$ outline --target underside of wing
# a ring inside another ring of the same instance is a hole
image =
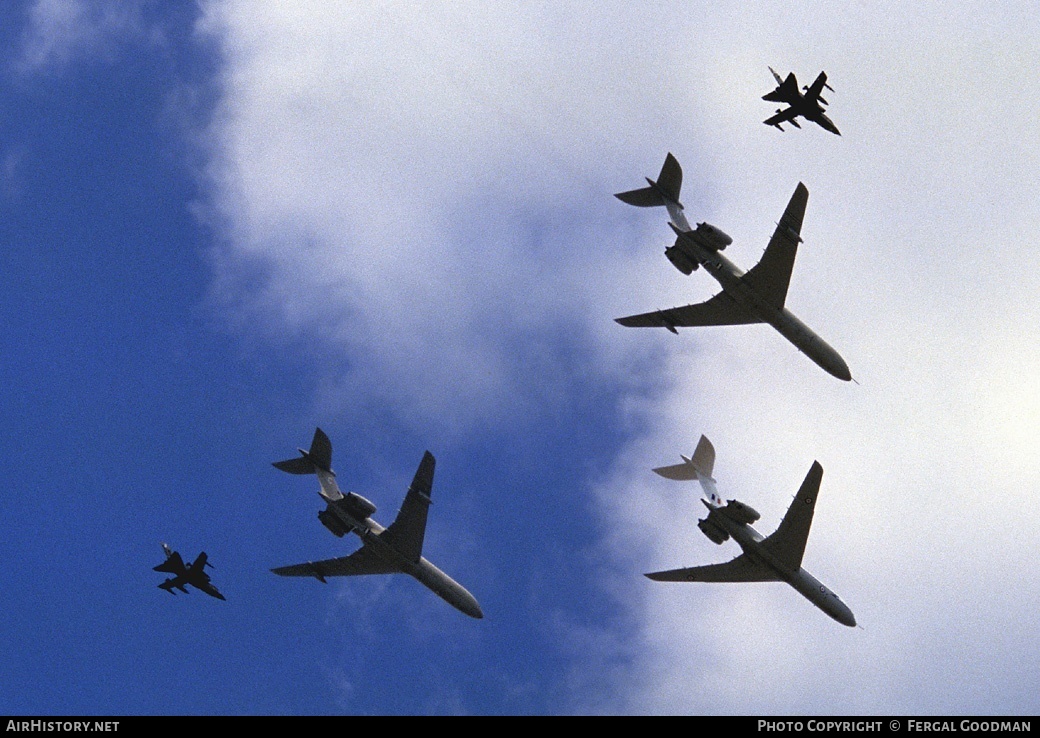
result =
[[[206,581],[198,582],[191,582],[191,584],[207,594],[221,600],[226,600],[223,594],[213,585],[209,581],[208,576]]]
[[[805,97],[810,100],[815,100],[819,98],[823,88],[826,84],[827,77],[826,73],[821,71],[821,72],[806,92]]]
[[[421,557],[427,520],[428,510],[431,500],[432,485],[435,467],[435,457],[427,450],[422,459],[400,509],[394,521],[381,535],[382,540],[388,543],[409,560],[416,561]]]
[[[801,242],[800,232],[807,204],[808,192],[804,184],[799,183],[788,204],[760,261],[741,278],[759,294],[780,310],[784,307],[799,243]]]
[[[326,577],[333,576],[352,576],[395,573],[401,570],[385,561],[366,546],[353,553],[350,556],[314,562],[309,562],[272,569],[272,572],[281,576],[306,576],[315,577],[322,580]]]
[[[620,318],[615,321],[626,327],[662,327],[672,330],[677,327],[694,327],[749,324],[763,322],[731,298],[725,292],[721,292],[705,302],[691,305]]]
[[[313,474],[315,469],[314,464],[306,458],[300,457],[271,463],[273,466],[287,473],[300,475]]]
[[[645,576],[656,581],[693,582],[707,582],[724,583],[778,581],[779,577],[775,573],[763,566],[756,563],[744,554],[726,563],[677,569],[646,574]]]
[[[189,573],[195,574],[196,573],[202,573],[208,561],[208,557],[205,552],[201,552],[194,562],[189,566]]]
[[[788,122],[795,118],[798,114],[793,106],[792,106],[763,121],[764,124],[774,126],[780,123]]]
[[[803,482],[796,496],[776,531],[762,542],[763,546],[776,556],[783,564],[795,570],[800,568],[814,513],[814,509],[822,478],[823,468],[818,462],[814,462]]]
[[[187,570],[180,555],[178,552],[173,552],[164,562],[152,568],[154,571],[175,574],[182,574]]]

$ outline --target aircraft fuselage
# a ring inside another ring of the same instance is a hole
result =
[[[786,566],[766,548],[762,545],[763,537],[750,525],[737,522],[724,515],[713,515],[713,521],[724,528],[738,544],[746,555],[757,563],[776,573],[779,578],[787,583],[825,613],[841,624],[852,627],[857,623],[851,610],[830,590],[804,569],[800,567],[796,570]],[[706,508],[712,509],[711,505],[705,502]]]
[[[330,503],[327,509],[340,521],[345,529],[358,535],[364,545],[385,562],[402,573],[410,575],[451,605],[470,617],[483,618],[483,614],[475,597],[461,585],[421,555],[416,562],[404,556],[381,538],[385,528],[369,517],[359,515],[351,510],[351,495],[344,496],[340,490],[332,473],[319,469],[317,473],[321,487],[320,495]]]
[[[746,282],[740,279],[745,273],[719,252],[702,244],[698,238],[697,231],[690,226],[681,207],[676,203],[667,200],[666,205],[673,224],[683,233],[677,244],[691,261],[701,264],[709,274],[719,282],[726,294],[760,320],[772,326],[782,335],[823,369],[837,378],[847,381],[851,380],[851,372],[840,354],[786,308],[778,308],[760,295]]]

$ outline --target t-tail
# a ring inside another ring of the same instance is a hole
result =
[[[700,482],[707,501],[713,506],[721,506],[723,502],[718,494],[712,474],[715,458],[715,449],[707,437],[702,435],[692,458],[681,455],[684,463],[676,465],[662,467],[653,469],[654,472],[668,479],[679,481],[686,481],[695,480]]]
[[[669,152],[656,182],[647,177],[648,187],[619,193],[615,195],[620,200],[631,205],[642,207],[650,207],[665,206],[671,203],[683,209],[679,199],[682,182],[682,169],[678,162]]]
[[[331,468],[331,460],[332,450],[331,443],[328,437],[319,427],[315,431],[309,451],[298,449],[302,457],[272,463],[276,468],[291,474],[317,474],[319,470],[335,475]]]

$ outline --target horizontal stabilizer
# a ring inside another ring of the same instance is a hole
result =
[[[698,479],[697,470],[688,462],[683,463],[675,465],[653,468],[652,471],[665,478],[675,481],[690,481]]]
[[[648,178],[649,187],[615,194],[617,198],[628,204],[640,207],[653,207],[665,205],[666,201],[670,201],[682,207],[679,199],[682,182],[682,169],[678,162],[672,154],[668,153],[656,183]]]
[[[330,438],[318,427],[315,431],[309,452],[301,452],[301,457],[283,461],[273,462],[273,466],[288,473],[301,475],[314,474],[319,468],[324,471],[331,472],[331,466],[332,448]]]
[[[302,457],[277,462],[273,462],[273,466],[288,473],[301,475],[312,474],[316,474],[316,467],[309,459]]]
[[[665,205],[665,200],[655,188],[649,187],[638,189],[615,194],[618,199],[628,204],[639,207],[655,207]]]
[[[692,459],[683,458],[685,463],[677,465],[662,467],[653,469],[654,472],[665,478],[677,481],[687,481],[696,480],[702,477],[711,478],[715,457],[715,451],[710,441],[702,434]]]

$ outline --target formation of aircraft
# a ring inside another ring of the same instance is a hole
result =
[[[852,376],[842,356],[784,307],[808,198],[807,187],[799,182],[760,261],[746,274],[720,254],[733,239],[705,221],[691,228],[679,199],[683,170],[670,152],[656,181],[646,177],[647,187],[615,194],[623,202],[640,207],[665,207],[677,241],[664,254],[685,276],[702,267],[721,284],[723,290],[705,302],[619,318],[616,322],[628,327],[662,327],[676,334],[678,327],[735,325],[768,323],[829,374],[848,382]],[[338,538],[354,532],[363,545],[351,555],[275,568],[271,572],[284,577],[314,577],[325,584],[327,577],[403,573],[411,576],[469,617],[483,618],[483,612],[472,594],[422,556],[435,464],[433,454],[425,452],[395,520],[386,529],[371,518],[377,506],[355,492],[342,493],[331,466],[332,446],[327,434],[317,427],[309,450],[299,449],[300,457],[272,463],[276,468],[291,474],[317,476],[325,509],[318,512],[319,521]],[[784,581],[839,623],[855,627],[855,616],[838,597],[801,567],[823,471],[821,464],[814,462],[776,532],[765,538],[751,526],[761,517],[753,508],[736,500],[722,501],[712,477],[716,450],[703,434],[692,458],[682,456],[683,463],[652,470],[667,479],[700,482],[708,515],[697,522],[700,530],[717,545],[733,537],[744,552],[727,563],[659,571],[644,575],[655,581],[745,582]],[[793,72],[784,80],[770,67],[778,86],[762,99],[790,105],[764,122],[781,130],[783,121],[800,128],[795,118],[801,116],[840,136],[840,132],[824,113],[823,87],[830,89],[824,72],[802,93]],[[225,600],[203,569],[210,565],[204,551],[189,566],[163,542],[166,560],[153,570],[175,575],[157,586],[173,594],[191,585],[217,599]]]
[[[698,521],[698,527],[713,542],[720,545],[732,536],[744,552],[727,563],[683,568],[646,574],[651,580],[677,582],[759,582],[784,581],[837,622],[852,627],[856,625],[855,616],[839,597],[801,567],[803,556],[823,473],[822,465],[814,462],[777,530],[766,538],[750,526],[761,517],[754,509],[736,500],[730,500],[724,504],[718,493],[712,475],[716,450],[703,434],[692,458],[683,457],[683,464],[653,469],[662,476],[674,480],[698,480],[706,496],[701,500],[709,511],[707,517]]]
[[[192,564],[186,565],[178,552],[172,551],[166,543],[161,543],[166,558],[164,562],[154,567],[154,571],[169,573],[175,575],[157,586],[172,594],[176,594],[175,589],[188,593],[185,585],[190,585],[211,596],[221,600],[226,599],[212,583],[209,576],[204,570],[206,566],[212,567],[205,552],[201,552]]]
[[[273,463],[276,468],[291,474],[316,474],[320,485],[319,493],[327,504],[326,509],[318,513],[319,521],[339,538],[352,531],[360,538],[363,547],[348,556],[275,568],[273,572],[281,576],[311,576],[324,583],[327,577],[401,573],[409,574],[457,609],[473,618],[482,618],[483,614],[477,601],[470,592],[422,556],[422,552],[436,460],[429,451],[425,453],[394,522],[385,528],[370,518],[377,506],[355,492],[341,493],[331,466],[332,447],[329,437],[317,427],[309,451],[298,449],[301,457]]]
[[[732,242],[732,238],[714,226],[703,222],[692,228],[686,218],[679,198],[682,181],[682,169],[673,155],[669,152],[656,182],[647,177],[648,187],[615,194],[622,202],[641,207],[665,206],[670,216],[669,225],[676,234],[675,244],[665,250],[665,255],[678,270],[687,275],[702,266],[724,289],[706,302],[615,319],[620,325],[631,327],[662,327],[676,334],[676,327],[718,326],[768,323],[828,373],[844,381],[851,380],[850,370],[840,354],[784,307],[798,246],[801,241],[800,231],[807,203],[808,189],[799,182],[759,263],[746,274],[722,255],[721,251]]]
[[[826,82],[827,78],[826,72],[821,72],[811,86],[805,86],[800,90],[794,73],[789,73],[786,79],[782,79],[776,71],[768,67],[777,83],[776,89],[763,96],[763,100],[786,104],[790,107],[783,110],[778,109],[775,115],[762,122],[783,131],[780,124],[787,122],[797,128],[801,127],[795,119],[799,116],[815,123],[828,131],[840,136],[840,131],[824,112],[824,108],[828,103],[821,95],[823,88],[834,91]]]

